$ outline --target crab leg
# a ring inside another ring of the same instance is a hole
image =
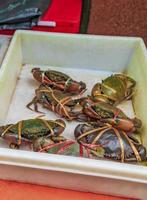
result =
[[[132,149],[137,160],[137,161],[141,162],[139,161],[143,161],[142,160],[135,146],[128,137],[126,133],[123,131],[122,132],[129,143]]]
[[[38,106],[37,103],[39,102],[37,98],[35,96],[32,101],[26,105],[27,108],[33,111],[35,110],[35,112],[41,113],[44,114],[44,113],[38,110]],[[31,108],[31,105],[34,105],[34,110]]]

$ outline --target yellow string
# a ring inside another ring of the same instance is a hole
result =
[[[64,107],[65,104],[71,101],[71,98],[70,97],[66,97],[58,102],[60,102],[61,103],[58,105],[62,105],[60,108],[59,113],[62,114],[61,111],[62,108],[66,117],[67,116],[69,119],[72,119],[72,117],[70,117],[67,111]],[[63,103],[62,104],[62,102],[63,102]],[[63,108],[64,108],[64,109],[63,110]]]
[[[59,122],[51,120],[49,120],[49,121],[61,126],[61,127],[65,128],[65,125]]]
[[[59,103],[61,102],[57,99],[53,93],[54,92],[50,89],[52,88],[47,88],[49,89],[43,89],[38,91],[41,92],[51,93],[52,96],[55,100],[62,108],[65,114],[65,116],[67,116],[70,120],[71,118],[68,114],[65,108],[62,104],[63,103]],[[48,91],[49,90],[51,91]]]
[[[122,132],[126,138],[130,145],[136,157],[137,161],[141,161],[141,158],[135,146],[131,141],[127,135],[123,130]]]
[[[20,121],[18,124],[18,145],[22,144],[21,143],[21,139],[22,129],[22,123],[24,122]]]
[[[98,135],[93,141],[92,144],[95,144],[106,131],[112,129],[110,127],[106,129],[101,131]]]
[[[99,128],[94,129],[86,132],[81,135],[77,138],[78,140],[88,135],[97,131],[100,131],[108,127],[106,125],[105,127]]]
[[[14,125],[9,125],[11,126],[7,126],[9,127],[7,128],[2,132],[1,137],[3,137],[6,133],[7,131],[11,129]]]
[[[47,127],[51,132],[51,135],[54,135],[54,132],[52,128],[46,120],[42,119],[40,119]]]
[[[114,128],[113,127],[114,132],[116,135],[119,141],[121,149],[121,161],[124,162],[125,155],[124,152],[124,146],[123,141],[118,130]]]

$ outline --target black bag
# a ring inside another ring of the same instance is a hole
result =
[[[38,19],[39,18],[33,18],[35,19],[26,22],[22,22],[13,24],[0,24],[0,30],[11,30],[26,29],[24,30],[28,29],[28,30],[32,27],[37,25]]]
[[[32,19],[41,16],[46,10],[50,4],[51,2],[51,0],[3,0],[5,1],[0,1],[0,22],[1,26],[3,24],[11,24],[28,22],[31,24]]]

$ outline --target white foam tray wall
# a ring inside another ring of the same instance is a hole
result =
[[[124,71],[129,64],[138,44],[141,49],[142,54],[146,55],[145,49],[143,41],[139,38],[93,36],[88,35],[86,36],[80,35],[47,33],[24,31],[17,31],[14,36],[2,65],[0,72],[0,124],[11,122],[15,122],[23,118],[36,117],[37,114],[26,109],[25,105],[31,100],[34,95],[34,90],[38,83],[34,81],[30,72],[32,67],[53,68],[71,75],[72,77],[86,82],[88,87],[87,93],[89,93],[91,88],[94,83],[104,78],[109,74]],[[147,168],[142,166],[102,160],[95,160],[83,158],[32,152],[21,150],[12,150],[1,146],[0,151],[0,170],[1,168],[0,178],[40,184],[71,189],[117,195],[140,198],[144,199],[147,194]],[[123,109],[130,117],[134,115],[130,101],[126,105],[122,105]],[[44,110],[48,118],[58,118],[54,113]],[[64,134],[72,139],[71,130],[71,124]]]

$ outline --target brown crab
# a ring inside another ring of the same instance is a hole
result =
[[[83,143],[79,143],[76,141],[67,139],[62,136],[50,136],[52,137],[44,138],[46,137],[37,138],[33,143],[33,150],[37,152],[49,153],[52,154],[65,155],[81,157],[87,158],[91,158],[96,159],[101,157],[102,156],[101,151],[101,147],[98,145],[94,145]],[[99,153],[95,151],[95,149],[97,146],[97,151],[99,148]]]
[[[61,90],[62,91],[66,93],[75,94],[79,94],[83,93],[86,89],[86,84],[83,82],[82,81],[78,82],[72,79],[72,78],[65,74],[61,72],[53,70],[48,70],[44,71],[39,69],[41,68],[33,68],[32,71],[33,77],[38,81],[41,83],[47,84],[55,89]]]
[[[88,121],[100,121],[106,123],[108,123],[115,127],[124,130],[122,131],[133,132],[137,130],[137,129],[141,128],[142,124],[141,120],[135,117],[136,118],[131,119],[125,115],[123,111],[120,109],[114,106],[109,104],[102,101],[100,101],[94,102],[92,98],[90,97],[86,97],[88,98],[83,98],[80,103],[81,104],[83,109],[82,110],[83,114],[87,115],[89,118],[87,119],[91,119]]]
[[[34,110],[37,112],[41,112],[39,111],[38,110],[38,103],[42,104],[42,106],[54,112],[70,121],[76,119],[81,118],[82,120],[82,115],[84,115],[81,110],[82,108],[79,104],[80,99],[75,99],[68,93],[63,93],[62,91],[54,89],[45,84],[41,84],[38,89],[35,90],[36,95],[33,99],[27,106],[28,108],[32,110],[31,106],[34,105]]]
[[[102,125],[98,123],[95,122],[91,123],[79,124],[75,129],[75,137],[79,143],[83,143],[95,145],[99,145],[101,148],[101,154],[103,151],[103,157],[105,158],[109,158],[115,160],[119,160],[122,162],[136,161],[139,162],[146,160],[146,150],[144,146],[137,141],[139,140],[135,139],[131,134],[131,136],[126,133],[126,132],[119,129],[117,129],[113,127],[109,124],[104,124]],[[100,150],[95,147],[94,149],[95,153]]]

